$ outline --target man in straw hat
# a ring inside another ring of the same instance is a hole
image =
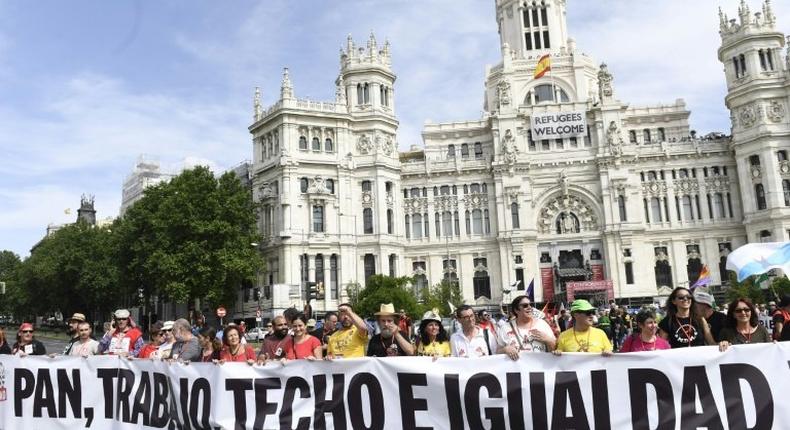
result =
[[[375,313],[380,333],[373,336],[368,344],[367,352],[367,356],[374,357],[409,356],[415,355],[413,346],[408,339],[408,334],[400,331],[398,324],[400,314],[396,313],[394,305],[390,303],[380,305],[380,311]]]
[[[85,315],[81,313],[74,313],[67,321],[69,326],[68,333],[71,337],[69,342],[66,346],[63,352],[63,355],[70,355],[73,348],[74,344],[80,341],[79,324],[86,321]]]

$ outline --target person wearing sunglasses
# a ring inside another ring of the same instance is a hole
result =
[[[144,345],[144,341],[142,333],[139,329],[133,326],[130,319],[130,312],[126,309],[118,309],[114,314],[115,330],[109,332],[104,335],[100,342],[99,349],[100,353],[105,354],[118,355],[126,357],[138,357],[140,351]]]
[[[34,338],[34,329],[32,324],[27,322],[20,325],[17,336],[17,340],[12,349],[12,354],[20,356],[35,355],[46,355],[46,348],[42,343]]]
[[[612,354],[613,347],[606,333],[602,330],[593,326],[593,319],[596,313],[596,309],[586,300],[582,299],[578,299],[572,302],[570,311],[574,321],[573,326],[561,333],[557,340],[556,348],[554,351],[555,355],[559,355],[563,352],[576,352],[599,353],[607,356]]]
[[[672,292],[665,303],[666,316],[659,322],[659,335],[670,343],[671,348],[711,345],[715,344],[709,325],[703,316],[698,313],[694,298],[689,289],[682,287],[677,287]]]
[[[724,351],[731,345],[772,342],[771,336],[765,328],[765,327],[759,324],[757,311],[753,303],[748,298],[738,298],[729,304],[725,323],[725,327],[721,330],[720,337],[719,347],[721,351]]]
[[[145,344],[139,353],[138,358],[144,359],[146,358],[154,360],[160,358],[159,348],[164,343],[164,334],[162,331],[163,322],[157,321],[150,325],[149,334],[150,342]]]
[[[555,349],[556,339],[552,330],[548,323],[542,319],[536,318],[533,314],[532,303],[527,295],[520,295],[513,300],[510,307],[511,313],[514,317],[508,324],[504,326],[497,336],[498,346],[497,353],[505,354],[514,361],[518,360],[521,352],[549,352]]]

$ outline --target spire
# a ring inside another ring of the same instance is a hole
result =
[[[377,44],[375,36],[372,30],[367,44],[367,48],[369,56],[372,60],[377,54]]]
[[[254,97],[254,121],[260,120],[263,115],[261,103],[261,95],[260,88],[256,86]]]
[[[741,0],[738,10],[740,20],[740,24],[743,26],[750,25],[750,17],[751,13],[749,8],[745,1],[746,0]]]
[[[336,86],[336,103],[345,105],[347,103],[345,87],[342,75],[337,77]]]
[[[382,53],[384,57],[389,59],[390,57],[390,43],[388,39],[385,39],[385,42]]]
[[[351,34],[350,33],[347,37],[347,44],[346,53],[349,57],[353,57],[354,55],[355,48],[353,39]]]
[[[721,7],[718,8],[718,12],[720,23],[720,31],[724,32],[727,28],[727,20],[725,15],[723,12]]]
[[[281,99],[289,99],[293,98],[293,87],[289,75],[289,71],[287,67],[283,69],[283,76],[281,86]]]
[[[776,17],[773,12],[771,2],[771,0],[765,0],[763,7],[763,13],[764,19],[766,24],[772,27],[776,24]]]

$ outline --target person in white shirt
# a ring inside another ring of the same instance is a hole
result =
[[[461,325],[461,330],[453,334],[450,339],[452,356],[456,357],[475,358],[494,354],[497,348],[495,335],[491,332],[476,325],[475,322],[475,312],[469,305],[462,305],[456,309],[456,316]]]
[[[511,304],[511,313],[515,318],[510,320],[509,324],[499,331],[497,353],[502,353],[514,360],[518,360],[520,352],[524,351],[535,352],[550,352],[555,348],[556,339],[552,330],[547,322],[534,316],[532,304],[528,296],[522,295],[515,298]]]
[[[91,337],[92,331],[90,323],[83,321],[78,324],[77,331],[78,339],[72,346],[69,355],[76,356],[86,357],[98,354],[99,342]]]

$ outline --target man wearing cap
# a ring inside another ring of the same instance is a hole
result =
[[[554,351],[557,356],[563,352],[578,352],[601,353],[605,355],[611,355],[613,348],[611,343],[607,335],[604,331],[593,326],[593,320],[596,310],[587,300],[579,299],[572,302],[570,311],[574,321],[574,326],[561,333],[557,340],[556,350]]]
[[[80,336],[78,332],[78,328],[79,324],[86,321],[85,315],[81,313],[74,313],[70,319],[69,317],[68,324],[69,325],[68,334],[72,336],[69,342],[66,346],[63,352],[64,356],[71,355],[72,349],[75,343],[80,340]]]
[[[408,333],[400,331],[398,324],[400,315],[395,312],[395,306],[391,303],[380,305],[380,311],[375,313],[380,333],[372,336],[368,344],[367,352],[367,356],[374,357],[409,356],[414,355],[414,349],[408,338]]]
[[[720,333],[727,323],[727,318],[725,314],[714,310],[714,297],[708,293],[697,289],[693,294],[697,313],[703,316],[709,324],[711,333],[716,343],[718,343],[725,339],[720,338]]]
[[[355,313],[350,304],[344,303],[338,307],[339,320],[341,327],[329,337],[327,352],[327,358],[342,357],[348,358],[365,357],[365,347],[368,341],[368,328],[364,320]]]
[[[130,312],[126,309],[119,309],[114,314],[115,329],[108,332],[103,336],[99,343],[99,354],[111,354],[115,355],[137,357],[144,344],[144,340],[140,330],[132,326],[130,318]]]
[[[785,329],[790,322],[790,294],[785,294],[782,298],[772,316],[774,324],[773,335],[774,340],[779,340],[783,338],[787,339],[787,336],[782,336]]]
[[[39,341],[34,338],[34,328],[32,324],[27,322],[20,325],[17,337],[17,342],[13,345],[12,354],[20,356],[33,355],[46,355],[46,350],[44,345]]]

